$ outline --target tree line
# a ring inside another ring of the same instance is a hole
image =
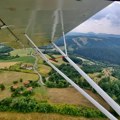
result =
[[[45,102],[39,102],[34,99],[33,99],[29,97],[20,97],[14,98],[10,97],[12,98],[7,98],[3,100],[0,101],[0,111],[12,111],[27,113],[32,112],[49,113],[56,113],[65,115],[80,116],[90,118],[103,118],[105,117],[100,111],[96,109],[83,106],[77,106],[64,104],[62,105],[58,105],[52,104]]]

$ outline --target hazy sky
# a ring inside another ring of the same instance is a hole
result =
[[[89,32],[102,33],[115,34],[119,34],[120,36],[120,2],[115,2],[113,3],[106,8],[101,11],[94,16],[90,18],[90,19],[83,23],[73,30],[75,32],[79,32],[84,33]]]

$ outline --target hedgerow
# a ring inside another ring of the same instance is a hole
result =
[[[56,113],[65,115],[80,116],[90,118],[101,118],[105,117],[99,110],[91,108],[81,106],[77,107],[79,106],[69,105],[58,105],[52,104],[45,102],[37,102],[36,100],[29,97],[20,97],[14,98],[10,97],[12,98],[7,98],[3,100],[0,101],[0,111],[13,111],[26,113],[31,112],[49,113]]]

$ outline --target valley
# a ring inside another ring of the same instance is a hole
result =
[[[88,118],[96,120],[99,120],[100,115],[101,116],[103,120],[105,119],[93,105],[85,98],[80,94],[72,87],[61,77],[46,64],[41,58],[36,55],[39,59],[39,61],[37,61],[37,68],[36,68],[41,75],[43,80],[44,86],[40,83],[39,78],[39,76],[34,72],[33,67],[34,69],[35,58],[32,58],[31,53],[31,49],[29,49],[25,51],[21,49],[22,50],[15,50],[10,52],[10,54],[11,60],[6,58],[10,56],[4,56],[6,57],[0,59],[0,110],[3,114],[1,115],[0,119],[5,120],[3,119],[8,120],[7,115],[10,116],[9,120],[12,120],[13,118],[20,119],[18,118],[17,118],[17,114],[21,115],[21,119],[26,120],[24,117],[24,114],[20,113],[15,113],[17,112],[11,114],[10,112],[6,110],[2,109],[2,104],[1,104],[4,100],[8,101],[9,97],[11,100],[11,104],[13,104],[12,101],[16,100],[16,103],[20,99],[24,101],[29,97],[30,101],[34,100],[41,105],[43,104],[45,105],[49,105],[55,109],[54,106],[62,106],[58,109],[62,109],[67,105],[71,111],[73,107],[76,110],[77,107],[80,107],[80,109],[84,108],[86,113],[87,114],[76,115],[72,115],[74,113],[68,113],[52,112],[52,114],[48,111],[41,113],[40,112],[37,118],[36,117],[38,110],[33,110],[37,112],[33,113],[26,113],[30,120],[31,119],[42,119],[42,116],[46,116],[43,113],[48,113],[46,117],[42,120],[46,119],[47,120],[47,116],[49,116],[49,118],[57,120],[61,119],[65,120],[71,119],[76,120],[87,120]],[[118,81],[118,77],[112,75],[111,67],[96,61],[92,61],[81,57],[76,58],[75,56],[71,56],[71,60],[72,59],[87,73],[92,77],[95,82],[100,83],[101,80],[110,77],[109,79],[112,81]],[[101,103],[105,108],[111,111],[111,109],[101,97],[96,93],[94,91],[89,85],[76,71],[72,69],[66,61],[58,54],[53,55],[53,53],[52,58],[59,58],[57,61],[49,60],[71,78],[90,95],[95,99]],[[93,111],[94,115],[91,113],[87,118],[88,110]],[[7,109],[11,109],[10,111],[16,111],[16,109],[10,108],[5,108]],[[51,55],[47,54],[46,54],[49,59],[51,59]],[[73,116],[82,116],[78,118],[74,117],[70,117],[71,115]],[[117,97],[117,96],[113,96],[113,97],[116,101]],[[116,69],[115,65],[114,67],[113,65],[114,69]],[[22,111],[22,109],[18,112]],[[25,113],[28,111],[24,111]],[[29,111],[33,112],[32,110]],[[70,116],[65,116],[68,115]],[[64,115],[64,119],[63,118]]]

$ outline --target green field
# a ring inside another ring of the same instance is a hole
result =
[[[23,57],[14,58],[16,59],[6,60],[0,60],[0,62],[19,62],[30,63],[34,63],[35,59],[31,56],[21,56]]]
[[[34,51],[30,48],[26,48],[24,49],[17,49],[10,52],[11,56],[16,56],[17,55],[22,56],[26,56],[32,54],[30,53]]]

